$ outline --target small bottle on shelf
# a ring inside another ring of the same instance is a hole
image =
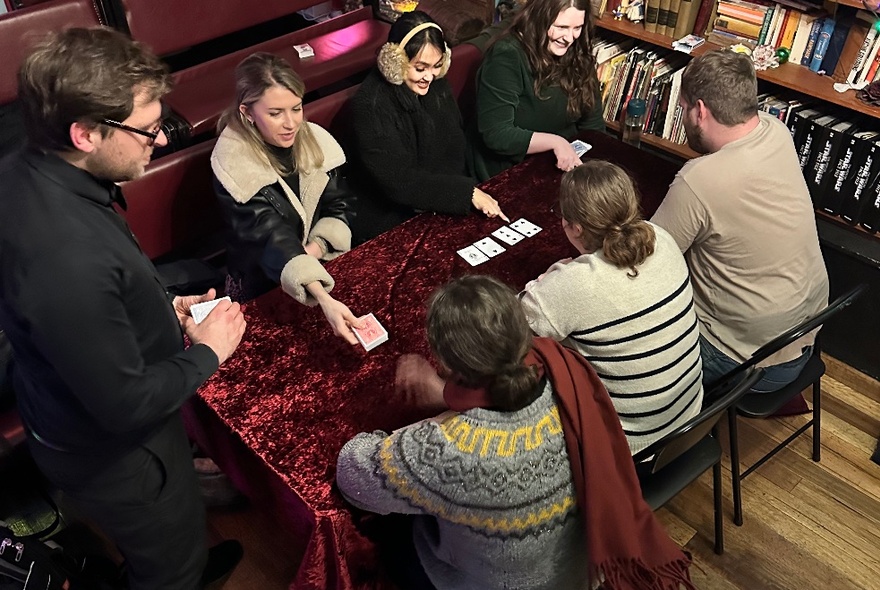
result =
[[[636,98],[630,100],[627,105],[626,114],[623,130],[622,140],[627,143],[635,147],[639,147],[646,114],[646,100]]]

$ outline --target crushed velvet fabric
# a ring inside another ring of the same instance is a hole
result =
[[[422,214],[325,265],[337,284],[332,294],[359,315],[373,312],[389,333],[389,341],[369,352],[334,337],[319,308],[304,307],[277,289],[245,305],[247,331],[237,351],[205,385],[185,413],[191,434],[241,490],[273,515],[279,530],[264,533],[289,544],[292,563],[303,553],[301,565],[291,588],[307,590],[396,588],[390,577],[396,560],[380,558],[383,517],[361,513],[346,504],[334,486],[336,457],[343,444],[360,431],[393,430],[422,417],[405,407],[393,391],[395,364],[401,353],[417,353],[430,357],[424,329],[426,299],[435,288],[451,278],[471,273],[492,274],[518,290],[560,258],[575,255],[552,209],[561,177],[551,153],[533,156],[480,186],[496,198],[512,221],[522,216],[544,229],[538,235],[507,247],[507,251],[477,267],[471,267],[455,252],[486,236],[503,224],[474,213],[465,218]],[[599,133],[587,131],[581,138],[594,146],[587,156],[614,161],[632,173],[642,194],[645,216],[651,216],[663,197],[679,166]]]

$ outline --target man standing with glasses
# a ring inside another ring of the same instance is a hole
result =
[[[155,270],[112,205],[126,205],[117,183],[141,177],[154,149],[168,142],[161,130],[161,98],[169,89],[171,79],[161,62],[137,43],[109,29],[70,29],[44,40],[23,63],[19,78],[19,95],[28,136],[27,149],[0,162],[0,324],[12,343],[14,359],[13,381],[33,457],[45,475],[110,536],[124,554],[130,589],[195,590],[225,571],[205,570],[207,558],[204,513],[179,408],[237,347],[246,325],[238,304],[221,303],[197,326],[189,313],[190,305],[215,296],[170,297],[163,288]],[[183,333],[193,345],[184,349]]]

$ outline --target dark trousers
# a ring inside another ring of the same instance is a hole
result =
[[[107,453],[91,454],[58,451],[31,439],[30,444],[35,461],[47,478],[67,495],[78,508],[98,525],[117,545],[125,558],[131,590],[194,590],[198,588],[207,557],[204,507],[200,496],[189,445],[179,413],[170,417],[138,446],[122,451],[107,449]]]

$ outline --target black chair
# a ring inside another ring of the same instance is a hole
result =
[[[821,358],[819,342],[817,337],[812,354],[799,375],[792,383],[776,391],[767,393],[748,393],[728,413],[730,440],[730,450],[735,524],[739,526],[743,523],[742,512],[741,481],[809,428],[813,429],[813,461],[820,462],[821,438],[821,392],[820,381],[825,372],[825,365]],[[781,443],[740,474],[737,426],[737,415],[752,418],[765,418],[774,414],[803,391],[812,386],[813,392],[813,403],[812,418]],[[821,311],[760,348],[746,361],[721,378],[725,380],[749,370],[770,356],[826,323],[829,319],[851,304],[867,289],[867,285],[861,283],[840,297]]]
[[[653,510],[660,508],[708,469],[713,468],[714,519],[715,525],[715,554],[723,554],[723,527],[721,465],[722,450],[717,435],[717,423],[723,414],[759,381],[763,373],[763,369],[751,368],[728,378],[723,378],[708,395],[717,400],[687,422],[641,451],[634,456],[644,499]]]

